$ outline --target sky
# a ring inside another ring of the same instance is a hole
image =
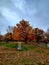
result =
[[[49,27],[49,0],[0,0],[0,34],[5,34],[6,32],[7,27],[10,26],[15,26],[18,22],[19,24],[19,20],[20,21],[23,19],[27,21],[29,21],[30,25],[34,28],[44,29],[42,30],[46,31]]]

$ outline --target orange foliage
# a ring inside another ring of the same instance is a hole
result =
[[[5,39],[6,38],[2,35],[0,35],[0,41],[4,41]]]
[[[5,35],[5,40],[12,40],[12,33],[8,33],[6,34]]]
[[[23,21],[20,21],[20,22],[16,24],[17,25],[13,27],[12,38],[14,41],[19,40],[23,41],[32,40],[37,40],[37,37],[42,34],[43,34],[44,31],[40,29],[36,28],[34,28],[36,29],[32,28],[32,25],[31,27],[28,21],[21,20]],[[5,35],[6,39],[11,39],[11,35],[12,34],[8,33]]]

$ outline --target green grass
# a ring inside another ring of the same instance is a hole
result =
[[[41,48],[38,46],[26,44],[21,44],[21,46],[22,50],[20,51],[23,51],[34,50],[39,53],[44,52],[41,50],[35,50]],[[1,46],[4,46],[17,49],[17,44],[11,43],[0,43]],[[47,48],[45,46],[42,48]]]
[[[37,48],[37,46],[35,46],[27,44],[21,44],[21,46],[22,50],[20,51],[25,51]],[[4,46],[12,48],[17,48],[17,44],[9,43],[0,43],[1,46]]]
[[[16,48],[16,45],[14,44],[9,44],[11,43],[8,44],[4,44],[4,46],[14,48]]]
[[[0,43],[0,45],[13,48],[16,48],[16,45],[15,44],[7,43]]]
[[[33,50],[37,48],[37,46],[30,45],[26,44],[22,44],[22,51],[31,50]]]

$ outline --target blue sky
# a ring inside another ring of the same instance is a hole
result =
[[[45,32],[49,27],[49,0],[0,0],[0,30],[2,34],[5,34],[6,32],[6,28],[7,30],[8,25],[13,26],[21,20],[23,19],[29,21],[30,25],[34,27],[32,28],[36,28],[37,27],[44,30]]]

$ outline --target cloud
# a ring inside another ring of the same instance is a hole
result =
[[[3,16],[9,21],[10,20],[16,21],[16,18],[17,14],[15,12],[11,11],[9,11],[11,10],[7,8],[3,8],[2,11]],[[17,16],[17,18],[18,18],[18,17]]]
[[[20,0],[16,0],[16,3],[14,0],[14,6],[15,4],[16,8],[21,9],[19,10],[23,11],[25,4],[25,0],[21,0],[20,2]]]
[[[0,0],[0,31],[2,31],[1,28],[5,30],[6,30],[7,26],[10,25],[12,26],[19,22],[20,20],[24,19],[29,21],[32,26],[33,24],[33,27],[37,27],[41,28],[45,30],[48,28],[49,28],[49,0]],[[4,28],[4,26],[5,26],[5,27]]]

